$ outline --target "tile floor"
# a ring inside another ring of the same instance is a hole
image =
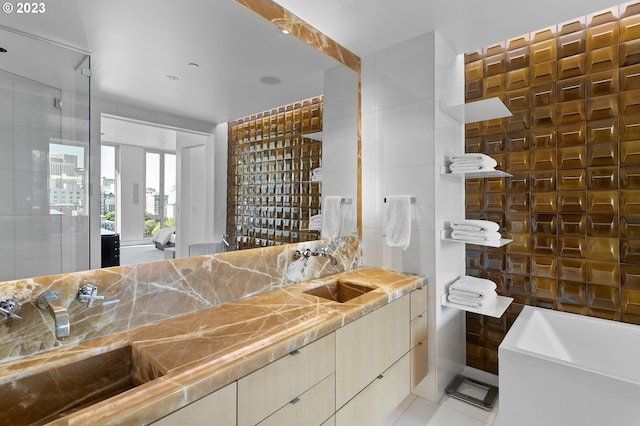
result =
[[[387,419],[383,426],[492,426],[498,411],[499,400],[490,412],[446,395],[437,404],[410,394]],[[466,368],[462,373],[463,375],[492,384],[497,386],[497,377],[474,369]]]

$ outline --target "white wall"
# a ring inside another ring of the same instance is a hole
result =
[[[324,89],[322,161],[323,176],[322,187],[322,197],[331,196],[339,196],[352,199],[352,205],[346,204],[342,205],[343,223],[342,235],[357,235],[357,126],[358,76],[354,71],[344,66],[338,66],[325,71]]]
[[[460,180],[448,180],[440,175],[440,165],[444,164],[444,152],[464,152],[463,125],[454,122],[438,110],[439,98],[452,95],[450,88],[464,85],[462,68],[449,66],[455,58],[445,42],[435,33],[431,32],[368,56],[362,59],[363,180],[363,264],[404,272],[426,275],[429,288],[429,375],[414,392],[433,401],[438,401],[444,393],[444,388],[453,375],[463,369],[465,356],[464,339],[464,315],[459,311],[441,309],[438,298],[452,277],[464,273],[464,246],[441,242],[438,234],[445,219],[464,217],[464,183]],[[385,196],[407,194],[414,196],[411,242],[407,250],[387,247],[384,240],[382,219]]]
[[[116,190],[118,197],[118,202],[116,203],[117,225],[116,231],[119,233],[121,242],[133,241],[140,241],[144,239],[145,191],[145,169],[144,171],[145,157],[144,148],[135,146],[125,145],[120,145],[118,150],[117,173],[119,177],[117,180],[118,186]],[[100,211],[95,212],[99,215]]]
[[[212,208],[214,213],[210,216],[213,218],[213,240],[219,240],[222,235],[226,233],[227,207],[227,181],[228,133],[228,127],[227,123],[222,123],[216,126],[214,133],[215,143],[213,147],[215,151],[214,161],[215,173],[213,176],[209,176],[210,182],[210,187],[213,187],[215,192],[215,198]],[[208,157],[212,155],[209,152]]]

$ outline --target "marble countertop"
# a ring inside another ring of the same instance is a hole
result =
[[[375,268],[361,268],[234,301],[135,329],[0,365],[0,386],[15,386],[16,381],[39,373],[50,374],[51,369],[96,358],[96,355],[122,352],[131,355],[131,370],[135,387],[83,409],[79,409],[46,424],[54,425],[119,424],[148,424],[224,386],[301,347],[422,286],[424,279]],[[375,288],[347,302],[340,303],[305,293],[307,290],[331,284],[338,279]]]

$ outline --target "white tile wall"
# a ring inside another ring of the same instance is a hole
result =
[[[443,164],[442,151],[464,152],[463,124],[444,121],[437,107],[440,97],[456,94],[455,85],[464,86],[462,69],[450,63],[456,59],[437,33],[428,33],[362,59],[363,147],[363,260],[364,264],[427,275],[429,287],[429,375],[417,391],[427,398],[436,402],[444,392],[443,382],[462,369],[464,362],[464,323],[461,311],[442,312],[438,297],[450,281],[448,277],[464,273],[464,246],[449,247],[440,243],[439,234],[444,217],[464,217],[464,183],[460,180],[442,182],[438,165]],[[413,208],[411,243],[407,250],[386,247],[383,235],[383,197],[400,194],[408,194],[417,198]]]
[[[350,235],[357,232],[357,105],[357,74],[343,66],[338,66],[325,71],[325,85],[323,118],[323,141],[322,164],[323,171],[322,192],[322,197],[331,196],[340,196],[352,199],[352,204],[344,204],[342,210],[344,225],[340,235]]]

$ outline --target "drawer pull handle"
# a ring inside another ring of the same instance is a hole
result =
[[[418,318],[423,318],[423,316],[424,315],[420,314],[419,313]]]
[[[424,343],[421,341],[417,343],[419,344],[417,345],[421,345]]]
[[[295,398],[289,402],[294,405],[298,403],[299,401],[300,403],[300,399],[301,398],[297,397]]]
[[[291,352],[290,353],[291,356],[295,356],[301,353],[300,352],[299,350],[295,350]]]
[[[382,379],[384,377],[381,373],[381,375],[377,376],[377,379]]]

